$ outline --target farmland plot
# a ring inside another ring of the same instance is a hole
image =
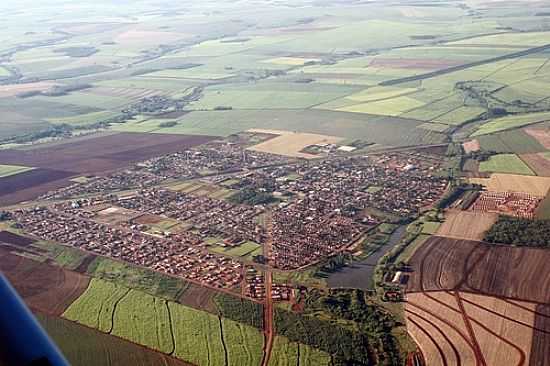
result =
[[[128,294],[129,289],[109,282],[98,279],[92,279],[89,286],[81,296],[67,308],[63,315],[66,318],[110,334],[113,329],[114,312],[118,303]]]
[[[452,211],[450,210],[445,213],[445,222],[442,224],[437,232],[437,235],[442,236],[460,239],[473,240],[482,240],[486,231],[489,230],[498,218],[498,214],[465,211]]]

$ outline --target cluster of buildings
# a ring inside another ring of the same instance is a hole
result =
[[[522,218],[533,219],[535,218],[536,210],[543,198],[526,193],[518,192],[501,192],[483,191],[470,208],[470,210],[477,211],[499,213],[518,217]]]
[[[108,192],[151,187],[169,179],[188,179],[204,176],[231,173],[267,166],[280,164],[288,160],[288,158],[277,155],[247,150],[245,144],[226,141],[215,141],[189,150],[161,156],[137,163],[131,168],[120,170],[103,176],[91,177],[85,181],[74,184],[46,194],[40,199],[65,199],[104,192]]]
[[[53,241],[82,249],[93,253],[160,271],[168,274],[180,276],[215,288],[231,288],[237,286],[242,281],[242,264],[229,258],[210,254],[200,245],[201,241],[199,237],[190,232],[185,232],[164,236],[152,235],[136,230],[130,230],[121,226],[114,227],[109,225],[98,223],[89,219],[90,212],[73,208],[60,211],[56,208],[45,208],[23,209],[12,212],[12,219],[27,232],[43,240]]]
[[[264,300],[266,295],[265,281],[264,274],[258,270],[252,267],[246,267],[244,293],[247,297],[258,300]]]

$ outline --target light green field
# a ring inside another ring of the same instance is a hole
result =
[[[210,251],[216,253],[231,256],[240,257],[244,257],[257,250],[262,247],[258,244],[250,241],[248,241],[236,247],[225,248],[221,246],[215,246],[210,248]]]
[[[195,85],[193,82],[186,81],[175,79],[163,78],[165,79],[140,76],[133,77],[122,79],[102,81],[96,84],[99,86],[118,88],[141,89],[161,90],[169,92],[183,90]]]
[[[280,336],[276,336],[274,342],[269,366],[292,366],[296,365],[319,366],[329,366],[331,358],[330,355],[324,352],[305,345],[294,342],[290,342],[287,337]]]
[[[231,365],[260,365],[262,360],[263,354],[264,336],[262,332],[255,328],[224,318],[222,320],[222,324],[224,339],[227,348],[228,362]]]
[[[229,73],[217,72],[219,73],[212,72],[208,72],[203,70],[199,67],[192,67],[194,68],[182,69],[171,69],[163,70],[155,72],[145,75],[146,77],[153,78],[159,78],[182,79],[194,79],[215,80],[227,78],[234,76],[234,74]]]
[[[28,171],[32,170],[35,168],[29,167],[20,166],[8,165],[0,165],[0,178],[6,177],[19,174]]]
[[[464,123],[470,120],[477,118],[481,115],[487,111],[484,108],[471,106],[462,106],[447,113],[439,116],[432,121],[434,122],[451,125],[459,125]]]
[[[353,101],[362,102],[370,102],[394,98],[407,94],[413,93],[418,90],[415,88],[404,88],[382,87],[375,87],[366,89],[358,93],[350,95],[346,98]]]
[[[225,352],[221,340],[221,335],[220,322],[219,318],[211,314],[193,309],[173,303],[168,304],[171,313],[172,323],[178,325],[173,327],[174,337],[176,341],[175,347],[174,356],[182,359],[199,366],[213,366],[224,365],[224,356]]]
[[[205,89],[203,97],[198,101],[191,104],[191,107],[196,110],[211,110],[219,106],[230,107],[234,109],[289,109],[308,108],[335,99],[348,95],[357,90],[357,88],[348,86],[290,83],[266,83],[248,84],[239,84],[224,86],[216,86]]]
[[[483,36],[454,42],[450,42],[447,44],[456,45],[482,45],[487,46],[512,45],[526,48],[540,46],[550,43],[550,37],[548,32],[531,32],[527,33],[509,33],[494,35]]]
[[[109,109],[113,109],[115,110],[130,103],[131,101],[124,98],[108,96],[103,96],[95,94],[80,92],[74,92],[69,94],[61,96],[37,96],[28,99],[32,100],[36,100],[74,105],[81,107],[86,107],[102,109],[102,110]]]
[[[86,290],[76,301],[72,303],[64,313],[63,317],[105,332],[110,332],[113,328],[112,318],[115,308],[115,304],[128,294],[129,289],[109,282],[93,278]]]
[[[399,97],[366,103],[358,104],[338,109],[338,111],[372,114],[377,115],[399,116],[405,112],[422,106],[424,103],[415,99],[405,96],[401,96]]]
[[[479,172],[488,172],[503,173],[516,174],[531,175],[535,175],[533,171],[515,154],[502,154],[496,155],[490,157],[488,161],[480,162]]]
[[[117,305],[114,315],[114,325],[111,334],[127,339],[150,348],[158,350],[165,353],[169,353],[174,350],[174,346],[171,331],[171,325],[168,306],[165,300],[148,295],[137,291],[131,290]]]
[[[287,57],[280,57],[276,58],[268,59],[261,62],[265,63],[276,64],[294,66],[301,66],[309,62],[314,62],[319,61],[319,59],[311,58],[307,58]]]
[[[358,138],[383,145],[400,146],[407,146],[422,143],[437,143],[443,141],[443,135],[430,131],[415,128],[421,124],[414,121],[397,119],[381,116],[369,116],[360,114],[330,111],[312,110],[277,110],[276,112],[267,110],[232,110],[230,111],[197,111],[189,113],[178,120],[178,133],[199,135],[226,136],[253,128],[263,128],[322,134],[332,136],[357,139]]]
[[[422,234],[426,234],[431,235],[435,234],[441,225],[441,223],[437,222],[424,222],[422,228]]]
[[[4,67],[0,66],[0,77],[7,77],[11,76],[11,73]]]
[[[512,115],[499,118],[493,120],[485,124],[478,129],[475,133],[471,135],[473,137],[497,132],[511,129],[521,127],[540,122],[546,121],[550,121],[550,112],[542,112],[538,113],[533,113],[517,115]]]

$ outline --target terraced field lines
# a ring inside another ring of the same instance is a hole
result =
[[[128,293],[130,289],[109,282],[98,279],[92,279],[86,291],[64,312],[63,316],[66,318],[96,329],[109,333],[113,330],[113,325],[114,311],[116,306]]]

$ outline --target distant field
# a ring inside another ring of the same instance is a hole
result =
[[[531,175],[535,175],[533,171],[516,155],[512,154],[502,154],[491,156],[488,161],[483,161],[480,163],[479,172],[490,172],[503,173],[516,174]]]
[[[521,154],[542,152],[546,150],[544,146],[540,144],[537,140],[527,133],[522,129],[515,129],[508,131],[504,131],[487,135],[481,135],[476,138],[479,143],[482,150],[489,151],[493,151],[499,153],[517,153]]]
[[[35,168],[29,167],[20,166],[8,165],[0,165],[0,178],[19,174],[28,171],[32,170]]]
[[[550,121],[550,112],[541,112],[539,113],[534,113],[522,115],[508,116],[495,119],[485,124],[475,132],[472,136],[478,136],[497,132],[520,127],[540,122],[546,121]]]
[[[540,177],[523,175],[503,174],[496,173],[491,175],[491,178],[487,179],[479,178],[470,178],[470,181],[482,185],[491,191],[502,192],[523,192],[541,197],[545,197],[550,189],[550,178],[546,177]]]
[[[98,112],[94,112],[70,117],[56,118],[50,118],[46,120],[54,124],[59,124],[82,125],[86,125],[104,121],[117,115],[117,112],[107,111],[102,111]]]
[[[436,132],[415,128],[422,123],[416,121],[351,113],[315,110],[279,110],[275,111],[261,110],[247,110],[239,111],[234,110],[230,111],[198,111],[189,113],[178,120],[178,132],[188,134],[226,136],[253,128],[285,130],[357,139],[358,138],[384,145],[400,146],[427,143],[439,143],[444,140],[444,136]]]
[[[274,134],[278,136],[248,148],[250,150],[293,157],[312,158],[318,157],[315,155],[300,152],[306,147],[317,144],[336,144],[344,139],[340,137],[315,134],[299,133],[289,131],[258,129],[252,129],[248,132]]]

